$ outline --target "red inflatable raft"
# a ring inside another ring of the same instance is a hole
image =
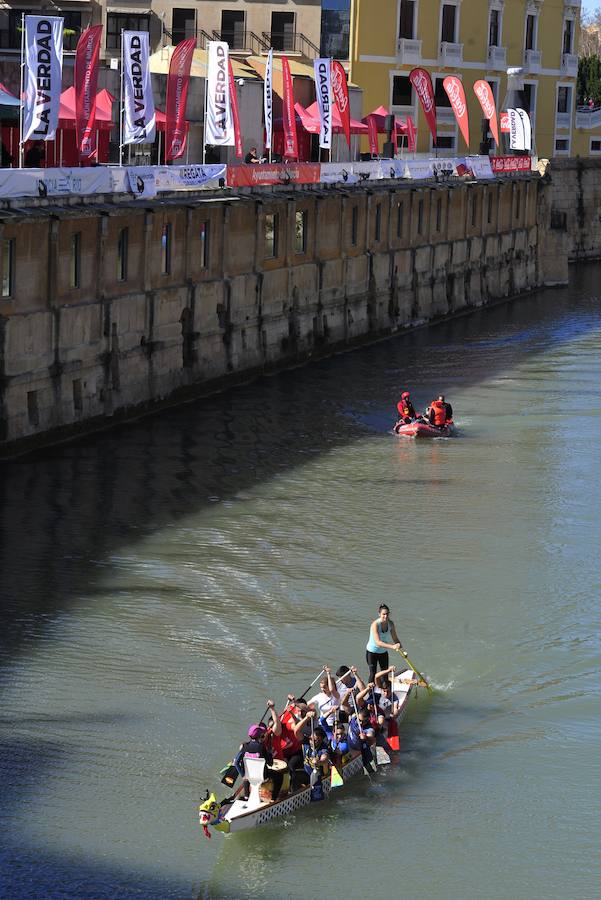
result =
[[[449,422],[443,426],[433,426],[426,422],[419,420],[415,420],[407,424],[397,424],[394,429],[396,434],[412,437],[426,437],[430,438],[443,437],[449,437],[455,434],[455,427],[453,422]]]

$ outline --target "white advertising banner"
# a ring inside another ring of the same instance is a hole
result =
[[[159,192],[197,190],[202,187],[211,188],[218,188],[220,179],[226,180],[226,166],[222,164],[210,165],[154,166],[143,166],[127,167],[127,173],[130,192],[139,197],[153,197]]]
[[[511,108],[507,110],[509,119],[510,143],[510,149],[518,151],[527,151],[531,150],[532,142],[530,117],[526,111],[520,108],[514,109]]]
[[[129,186],[129,191],[137,197],[144,198],[150,198],[155,197],[157,193],[156,178],[157,167],[147,166],[126,167]]]
[[[433,160],[408,160],[405,165],[406,166],[405,177],[415,180],[419,180],[432,179],[434,176]]]
[[[148,32],[123,31],[122,36],[123,96],[124,111],[123,136],[123,144],[138,144],[154,142],[156,127],[155,111],[149,64],[149,37]]]
[[[525,110],[518,107],[516,111],[521,120],[524,132],[524,149],[528,151],[532,150],[532,132],[530,116]]]
[[[273,49],[270,49],[267,56],[264,84],[264,109],[265,131],[265,148],[271,151],[272,147],[273,121]]]
[[[111,177],[111,170],[107,167],[87,167],[81,168],[17,169],[0,169],[0,198],[27,197],[42,197],[83,195],[113,192],[113,181]]]
[[[204,144],[219,146],[235,146],[235,137],[230,102],[228,64],[229,56],[229,47],[226,42],[216,41],[209,41],[207,45],[208,51],[207,94]]]
[[[489,156],[468,156],[466,159],[466,164],[469,167],[475,178],[486,179],[494,178],[495,177],[493,172]]]
[[[342,183],[353,184],[357,183],[358,179],[357,175],[353,171],[353,163],[326,163],[320,165],[320,181],[324,183]]]
[[[331,150],[332,142],[332,101],[331,78],[331,58],[318,58],[314,60],[314,74],[316,97],[320,119],[320,131],[319,146],[324,149]]]
[[[25,61],[27,70],[23,114],[23,142],[30,140],[50,140],[54,139],[58,123],[62,77],[63,43],[64,17],[25,16]]]

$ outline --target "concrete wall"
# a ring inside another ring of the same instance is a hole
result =
[[[283,188],[212,197],[194,195],[141,204],[120,202],[66,206],[46,204],[0,213],[0,281],[5,295],[0,302],[0,451],[4,455],[167,403],[398,332],[405,328],[529,290],[556,277],[558,247],[546,245],[549,186],[536,178],[485,184],[410,186],[390,182],[352,188]],[[127,229],[127,272],[118,271],[118,245]],[[272,229],[276,235],[275,254],[270,257],[265,235]]]
[[[563,160],[553,159],[550,171],[552,190],[550,195],[551,203],[551,227],[558,232],[564,232],[567,242],[568,253],[571,260],[601,258],[601,160],[576,158]]]

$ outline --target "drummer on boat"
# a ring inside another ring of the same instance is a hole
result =
[[[383,670],[388,668],[389,664],[388,651],[398,651],[406,655],[397,634],[394,624],[389,617],[389,607],[385,604],[381,604],[378,611],[379,616],[371,622],[369,637],[366,647],[366,658],[369,669],[369,681],[374,682],[378,667]]]

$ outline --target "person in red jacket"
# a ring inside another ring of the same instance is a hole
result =
[[[401,400],[397,404],[397,408],[399,415],[399,422],[402,424],[407,424],[417,418],[415,410],[411,401],[409,391],[404,391],[401,396]]]
[[[432,401],[429,408],[429,423],[436,427],[443,427],[451,422],[453,418],[453,411],[451,405],[445,401],[445,397],[441,394],[437,399]]]

